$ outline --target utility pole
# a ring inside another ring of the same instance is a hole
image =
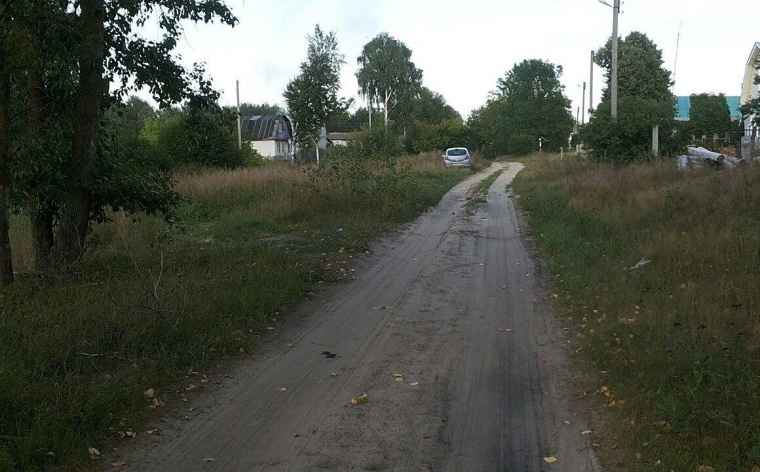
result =
[[[618,18],[620,7],[620,0],[614,0],[613,11],[612,53],[611,76],[611,115],[613,120],[617,120],[618,112],[617,108],[618,102]]]
[[[581,125],[585,124],[585,108],[586,88],[586,83],[584,80],[583,85],[583,94],[581,112]]]
[[[239,150],[242,150],[242,142],[241,119],[240,105],[239,90],[239,81],[240,80],[236,79],[236,91],[237,113],[237,124],[238,146]]]
[[[590,68],[589,91],[589,117],[593,111],[593,71],[595,56],[594,49],[591,52]]]

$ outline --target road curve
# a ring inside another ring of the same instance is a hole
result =
[[[298,471],[327,470],[462,471],[601,471],[582,431],[580,416],[572,411],[563,335],[534,292],[534,266],[525,250],[514,205],[506,189],[522,165],[496,164],[456,186],[441,202],[402,233],[377,247],[378,257],[351,282],[332,289],[304,304],[269,345],[236,367],[230,378],[222,378],[223,386],[193,399],[159,427],[161,436],[140,435],[140,444],[113,460],[126,461],[132,471]],[[489,174],[502,170],[483,205],[466,206],[466,192]],[[351,401],[366,392],[366,403],[351,406]],[[549,455],[559,460],[554,465],[543,460]]]

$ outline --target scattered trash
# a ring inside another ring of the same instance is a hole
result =
[[[403,382],[404,380],[404,379],[403,375],[399,374],[392,374],[395,381],[398,382]]]
[[[126,466],[128,464],[124,461],[118,461],[116,462],[112,462],[111,465],[112,467],[117,468],[121,468]]]
[[[211,457],[205,457],[207,458],[203,458],[203,462],[214,462],[215,460],[215,458]]]
[[[331,372],[331,376],[336,377],[341,375],[343,373],[340,371],[336,371],[338,372]]]
[[[580,433],[583,435],[587,435],[592,433],[592,431],[590,430],[585,430]]]
[[[336,232],[339,233],[343,232],[343,228],[337,228]]]
[[[544,457],[543,460],[547,463],[554,463],[558,462],[558,459],[556,457],[552,456],[547,456],[549,457]]]
[[[93,447],[89,447],[88,449],[88,453],[91,459],[96,460],[100,458],[101,454],[99,450]]]
[[[150,399],[154,398],[155,392],[155,391],[152,387],[144,392],[145,397]]]
[[[650,263],[652,261],[647,259],[643,258],[634,265],[630,267],[628,267],[628,270],[636,270]]]
[[[508,332],[512,332],[512,328],[498,328],[499,331]]]
[[[415,386],[419,385],[419,382],[414,382],[409,385],[414,386]]]
[[[286,391],[286,388],[284,387],[279,388],[278,390],[282,391]]]

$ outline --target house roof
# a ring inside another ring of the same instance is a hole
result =
[[[675,119],[681,121],[687,121],[690,117],[690,111],[691,105],[690,100],[690,96],[678,96],[676,99],[676,114]],[[725,98],[730,111],[731,118],[734,119],[741,118],[742,114],[739,110],[741,97],[737,96],[726,96]]]
[[[267,140],[288,141],[292,136],[292,127],[291,120],[284,114],[276,115],[260,115],[243,117],[241,121],[241,131],[243,139],[247,141],[262,141]],[[282,126],[277,125],[282,122]]]

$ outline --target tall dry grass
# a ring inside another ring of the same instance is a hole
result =
[[[572,160],[533,160],[515,184],[523,207],[530,215],[531,227],[542,254],[548,259],[560,299],[575,322],[576,336],[594,369],[605,372],[599,381],[612,393],[599,396],[617,412],[620,439],[643,457],[642,461],[631,460],[630,466],[640,470],[695,470],[698,465],[708,464],[718,470],[749,470],[760,462],[760,171],[756,166],[723,172],[707,171],[679,172],[672,161],[626,166],[604,165]],[[652,261],[640,268],[630,269],[641,259]]]

